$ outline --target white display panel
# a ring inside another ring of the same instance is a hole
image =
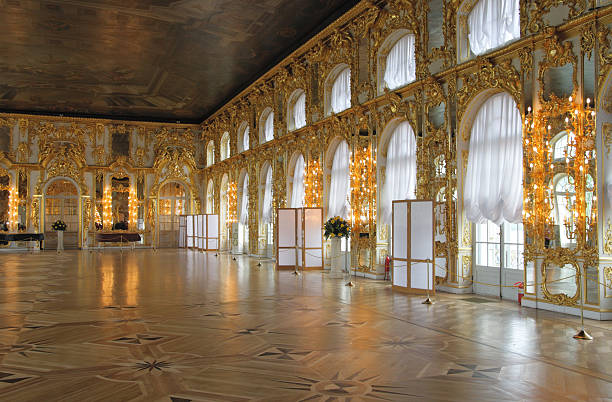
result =
[[[433,260],[433,230],[434,226],[433,217],[433,201],[412,201],[410,208],[411,212],[410,227],[410,259],[415,260]]]
[[[394,261],[393,270],[393,285],[403,287],[407,287],[407,267],[405,261],[397,261],[397,265]]]
[[[323,249],[305,249],[305,268],[312,268],[323,267]]]
[[[277,262],[279,266],[289,266],[294,267],[296,262],[296,252],[295,248],[287,248],[285,249],[279,249],[278,252],[278,260]]]
[[[213,215],[206,215],[208,222],[208,230],[207,237],[212,238],[218,238],[219,236],[219,216],[215,214],[211,214]]]
[[[432,269],[431,264],[426,263],[422,262],[415,262],[411,264],[410,275],[410,287],[413,289],[428,289],[429,284],[429,290],[433,290]],[[429,274],[427,273],[429,268]],[[429,276],[429,282],[428,279],[428,274]]]
[[[323,246],[322,237],[322,228],[323,224],[322,219],[322,209],[316,208],[304,208],[304,248],[319,248]]]
[[[188,215],[187,218],[187,247],[192,248],[190,247],[194,247],[194,216],[192,215]]]
[[[207,250],[218,250],[218,239],[214,239],[211,238],[207,239]]]
[[[296,209],[278,209],[278,247],[296,247]]]
[[[408,204],[405,202],[393,202],[393,228],[392,249],[393,259],[404,259],[408,258],[407,241],[407,236],[408,230],[407,226]]]

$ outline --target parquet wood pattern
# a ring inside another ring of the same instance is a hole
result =
[[[612,398],[612,324],[588,320],[588,329],[595,338],[591,343],[571,339],[579,322],[573,317],[521,308],[509,302],[471,303],[462,296],[438,294],[435,306],[421,305],[422,297],[393,292],[386,283],[359,279],[356,288],[345,287],[343,280],[327,278],[318,271],[295,277],[288,271],[276,271],[270,262],[257,269],[256,260],[178,250],[139,250],[121,253],[109,250],[102,253],[81,251],[29,254],[0,254],[0,401],[134,401],[364,401],[399,400],[406,401],[603,400]]]

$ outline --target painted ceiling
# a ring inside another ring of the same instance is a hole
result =
[[[178,0],[0,0],[0,112],[42,113],[198,123],[292,51],[358,2],[354,0]]]

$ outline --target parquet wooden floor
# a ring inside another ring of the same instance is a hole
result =
[[[485,303],[470,302],[471,295],[438,294],[435,306],[421,305],[422,297],[392,292],[386,283],[359,279],[356,288],[345,287],[343,280],[326,278],[318,271],[295,277],[288,271],[276,271],[270,262],[257,269],[257,260],[179,250],[140,250],[123,252],[109,250],[104,252],[68,251],[64,253],[0,254],[0,401],[190,401],[395,401],[612,400],[612,323],[587,321],[593,342],[581,342],[571,338],[579,324],[574,317],[522,308],[515,304],[491,299]]]

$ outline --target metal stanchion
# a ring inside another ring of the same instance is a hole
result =
[[[430,284],[429,281],[430,276],[429,273],[429,260],[426,264],[427,268],[427,288],[426,293],[427,291],[427,296],[426,300],[425,300],[421,303],[424,304],[430,305],[436,303],[430,298],[429,291]]]
[[[345,260],[345,271],[348,271],[349,275],[349,281],[344,285],[350,287],[354,287],[355,285],[356,284],[350,280],[351,274],[350,265],[348,262],[348,237],[346,241]],[[355,283],[356,281],[356,268],[355,270]],[[347,268],[348,266],[348,270]]]
[[[583,283],[582,276],[582,272],[579,267],[578,273],[579,277],[579,282],[581,287],[580,291],[581,295],[580,300],[581,298],[581,304],[580,308],[581,312],[581,329],[573,337],[574,339],[585,340],[591,340],[594,338],[590,334],[585,331],[584,326],[584,291],[583,291],[586,287],[586,283]]]
[[[296,243],[295,250],[295,264],[294,271],[291,275],[298,276],[300,275],[300,272],[298,270],[298,247]]]

